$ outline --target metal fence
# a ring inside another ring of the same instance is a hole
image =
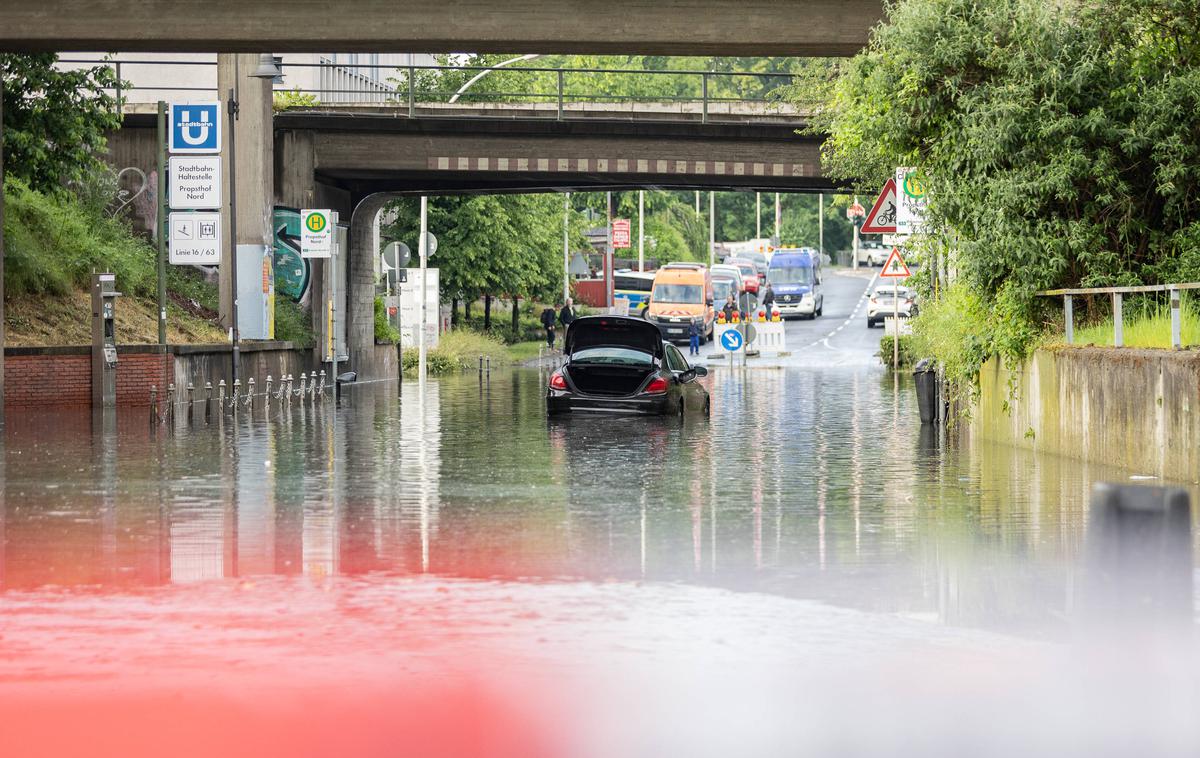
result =
[[[1113,345],[1117,347],[1124,346],[1124,296],[1128,294],[1144,294],[1164,292],[1169,293],[1171,324],[1171,344],[1174,349],[1182,348],[1181,291],[1200,289],[1200,283],[1181,283],[1179,284],[1131,286],[1127,287],[1081,288],[1049,290],[1034,293],[1039,296],[1050,297],[1062,297],[1064,306],[1065,335],[1067,344],[1074,344],[1074,298],[1078,296],[1109,295],[1112,300],[1113,324]]]
[[[523,114],[564,120],[589,111],[623,111],[667,118],[687,117],[706,122],[778,115],[794,121],[801,115],[778,98],[779,89],[794,83],[796,74],[735,71],[604,69],[523,66],[517,67],[449,65],[340,64],[324,58],[317,63],[283,63],[284,80],[273,85],[276,91],[311,96],[317,104],[393,105],[411,118],[445,113],[450,108],[471,112],[475,116],[511,118],[519,107]],[[108,65],[120,83],[110,90],[120,99],[133,92],[183,92],[216,97],[216,61],[111,60],[61,59],[64,64]],[[211,70],[212,85],[120,82],[130,66],[154,66],[159,81],[178,69],[182,80],[198,68]],[[490,76],[505,76],[503,91],[479,89],[475,84]],[[286,74],[312,71],[312,86],[288,85]]]

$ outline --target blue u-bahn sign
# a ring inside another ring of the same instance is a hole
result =
[[[221,149],[221,104],[217,102],[203,102],[199,103],[172,103],[169,107],[169,152],[177,154],[192,154],[219,153]]]

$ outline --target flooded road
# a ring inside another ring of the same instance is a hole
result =
[[[476,755],[498,756],[959,755],[1194,755],[1200,742],[1194,628],[1168,648],[1141,645],[1093,654],[1073,621],[1091,483],[1137,475],[969,440],[942,449],[918,423],[913,390],[866,360],[825,367],[712,371],[712,419],[545,419],[543,373],[525,369],[412,384],[354,387],[337,407],[304,404],[150,434],[142,418],[125,418],[116,430],[94,430],[89,416],[10,418],[4,441],[0,538],[0,741],[6,755]]]

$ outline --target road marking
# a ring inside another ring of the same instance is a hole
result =
[[[864,303],[869,299],[869,295],[873,288],[879,276],[877,271],[868,283],[859,299],[855,304],[849,316],[837,327],[823,337],[820,337],[807,345],[803,349],[812,348],[822,344],[827,348],[837,350],[833,346],[829,344],[829,339],[851,323],[857,316]]]

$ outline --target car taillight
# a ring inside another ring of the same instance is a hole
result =
[[[549,388],[557,390],[568,390],[564,377],[561,371],[556,371],[551,376],[549,382]]]
[[[666,379],[662,377],[655,377],[647,386],[645,390],[645,394],[665,394],[668,388],[668,383]]]

